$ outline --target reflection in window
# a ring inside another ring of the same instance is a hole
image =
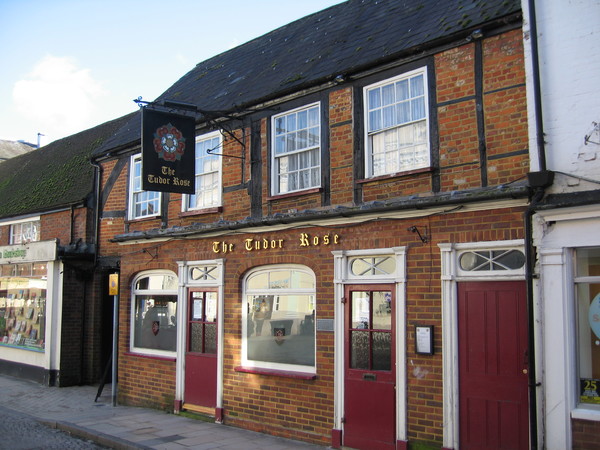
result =
[[[40,225],[41,223],[38,219],[37,221],[33,221],[14,224],[10,226],[10,238],[9,240],[10,244],[19,244],[38,241],[40,240]]]
[[[271,268],[254,271],[245,279],[245,301],[243,307],[244,346],[242,359],[245,365],[286,370],[314,371],[315,363],[315,286],[314,275],[306,269],[301,267],[287,268]]]
[[[395,260],[393,257],[385,256],[377,256],[375,257],[359,257],[351,260],[350,265],[352,274],[356,276],[365,276],[388,275],[395,273]]]
[[[174,274],[166,273],[153,273],[147,275],[143,275],[134,281],[132,313],[132,350],[152,353],[169,352],[176,352],[177,324],[176,320],[177,314],[177,279]]]
[[[524,253],[518,250],[502,249],[504,250],[492,250],[470,251],[462,253],[459,258],[459,263],[462,270],[469,271],[497,271],[514,270],[522,268],[525,263],[525,257]]]
[[[577,316],[577,327],[579,366],[579,380],[578,391],[580,403],[600,405],[600,248],[594,249],[579,249],[576,253],[576,274]]]

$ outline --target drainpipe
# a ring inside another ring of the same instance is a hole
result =
[[[94,262],[93,266],[95,271],[98,259],[99,246],[100,212],[100,187],[102,172],[102,168],[100,164],[92,161],[91,164],[96,169],[95,172],[96,177],[94,191],[95,202],[94,223],[94,243],[95,247],[94,256]]]
[[[537,388],[542,384],[537,382],[536,369],[535,338],[535,303],[534,286],[536,254],[533,241],[533,228],[532,219],[538,204],[544,197],[546,188],[553,184],[554,173],[547,170],[542,109],[541,83],[537,29],[537,22],[535,10],[535,0],[527,0],[528,10],[528,17],[532,66],[532,75],[531,82],[533,90],[533,96],[535,120],[537,153],[539,166],[538,171],[528,173],[529,186],[533,189],[533,192],[530,203],[524,214],[525,249],[526,255],[526,277],[528,324],[528,340],[529,392],[530,448],[534,450],[538,448],[537,399]]]

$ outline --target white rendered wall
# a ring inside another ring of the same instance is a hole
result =
[[[600,0],[535,0],[542,97],[543,119],[546,147],[547,169],[600,181],[600,84]],[[524,30],[527,71],[531,161],[533,171],[539,170],[537,150],[531,78],[531,57],[529,33],[529,0],[523,0],[522,5],[525,19]],[[600,188],[598,184],[557,173],[555,184],[549,192],[570,192]],[[586,134],[592,142],[585,143]]]

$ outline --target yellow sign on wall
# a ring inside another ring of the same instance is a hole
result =
[[[109,295],[118,295],[119,291],[119,274],[115,273],[109,275]]]

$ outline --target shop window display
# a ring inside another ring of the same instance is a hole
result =
[[[600,407],[600,248],[592,249],[578,249],[576,253],[576,275],[575,279],[577,300],[577,321],[578,341],[579,381],[578,391],[580,404],[593,405]]]
[[[47,265],[43,263],[27,263],[23,264],[6,264],[1,266],[0,281],[0,345],[38,351],[44,351],[45,343],[45,324],[47,285]]]
[[[315,286],[314,275],[306,269],[298,268],[272,268],[253,271],[245,280],[245,300],[243,310],[244,339],[243,343],[243,365],[253,367],[269,369],[313,372],[315,367]]]

